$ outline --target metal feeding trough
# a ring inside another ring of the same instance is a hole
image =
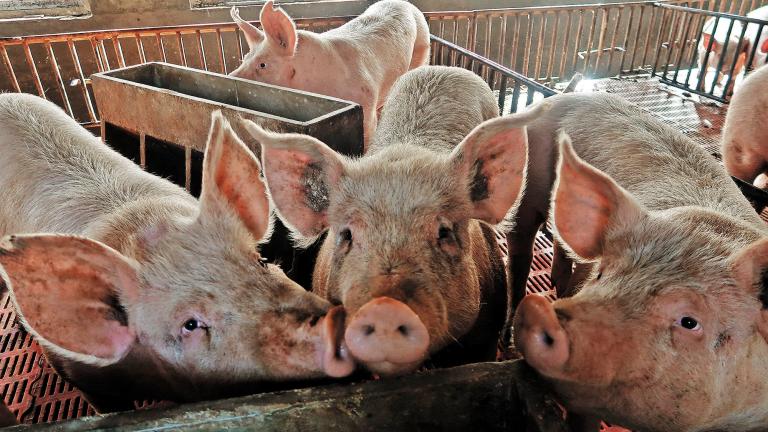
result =
[[[363,151],[362,108],[355,103],[321,95],[256,82],[166,63],[152,62],[92,75],[95,99],[101,116],[101,137],[111,146],[149,171],[183,186],[195,196],[200,194],[203,155],[212,111],[221,110],[241,139],[257,154],[261,148],[240,125],[239,118],[251,120],[272,131],[301,133],[314,136],[342,154],[359,156]],[[294,251],[286,228],[278,221],[271,241],[262,247],[262,255],[272,261],[279,261],[290,271],[300,251]],[[314,259],[291,272],[300,283],[308,288]]]
[[[362,108],[355,103],[320,95],[256,82],[166,63],[153,62],[92,75],[93,88],[103,127],[114,125],[137,134],[143,140],[148,137],[203,152],[213,110],[220,109],[244,141],[249,141],[237,122],[240,117],[251,120],[273,131],[302,133],[316,137],[343,154],[361,154],[363,149]]]

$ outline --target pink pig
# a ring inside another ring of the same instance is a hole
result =
[[[231,15],[244,34],[250,49],[239,68],[232,72],[232,76],[318,93],[352,101],[362,106],[365,118],[364,131],[366,147],[377,124],[377,110],[383,105],[392,86],[397,78],[409,70],[428,63],[430,48],[428,24],[420,11],[408,2],[400,0],[383,0],[372,5],[360,16],[340,27],[320,34],[297,29],[294,22],[282,8],[275,8],[272,1],[265,3],[260,15],[263,31],[240,18],[237,8],[232,8]]]

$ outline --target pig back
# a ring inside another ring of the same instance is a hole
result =
[[[566,94],[547,99],[555,106],[546,116],[568,133],[579,156],[589,163],[607,174],[636,197],[648,210],[662,210],[685,206],[698,206],[738,218],[762,229],[764,225],[759,217],[720,164],[701,147],[676,130],[634,105],[619,97],[607,94]],[[558,128],[549,128],[554,144]]]
[[[498,116],[498,108],[492,92],[486,83],[475,74],[462,68],[439,66],[422,66],[406,73],[395,83],[383,108],[382,116],[372,142],[369,152],[374,153],[392,145],[407,144],[426,148],[437,152],[448,153],[473,129],[485,120]]]
[[[31,95],[19,94],[0,95],[0,167],[0,188],[4,193],[0,195],[0,234],[16,232],[52,232],[82,234],[93,221],[131,202],[152,197],[171,197],[193,210],[196,201],[182,189],[165,180],[145,172],[132,162],[111,149],[79,125],[63,111],[52,103]]]

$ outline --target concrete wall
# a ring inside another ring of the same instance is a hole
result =
[[[85,17],[12,20],[0,20],[0,37],[125,28],[219,22],[231,21],[227,8],[191,9],[189,0],[90,0],[92,15]],[[610,3],[628,0],[594,0],[590,1],[578,0],[411,0],[423,11],[454,10],[470,10],[477,9],[587,3]],[[328,1],[287,3],[283,6],[293,17],[308,17],[360,14],[373,1],[359,0],[342,1],[330,0]],[[240,15],[249,20],[257,18],[262,6],[242,6]]]

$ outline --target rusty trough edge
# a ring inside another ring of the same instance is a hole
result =
[[[481,363],[446,369],[434,370],[400,378],[351,384],[339,384],[184,405],[145,411],[137,411],[82,418],[58,423],[17,426],[7,430],[71,431],[76,430],[193,430],[208,431],[234,428],[242,430],[282,431],[333,430],[337,432],[367,430],[499,430],[519,430],[549,432],[567,432],[562,412],[536,373],[524,362],[519,360],[499,363]]]

